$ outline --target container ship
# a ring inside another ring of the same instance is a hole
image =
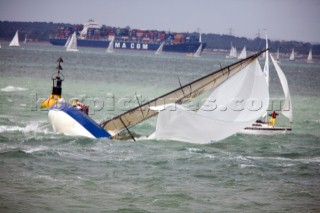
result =
[[[158,49],[162,42],[164,42],[163,51],[189,53],[195,53],[201,44],[203,50],[207,44],[201,42],[201,35],[197,36],[195,34],[179,33],[172,33],[163,31],[151,30],[132,29],[129,27],[121,28],[102,26],[91,19],[83,25],[67,26],[60,26],[55,36],[49,39],[51,44],[56,45],[64,46],[71,35],[76,31],[77,37],[77,45],[80,47],[94,47],[107,48],[112,40],[113,42],[114,49],[121,49],[153,51]]]

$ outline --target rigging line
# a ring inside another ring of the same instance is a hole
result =
[[[177,76],[180,87],[181,90],[183,94],[183,97],[187,97],[186,96],[183,89],[179,76]],[[176,103],[181,104],[182,100],[177,100]]]
[[[142,118],[144,118],[144,116],[140,102],[136,94],[136,97],[139,107],[140,110],[142,115]]]
[[[119,118],[125,128],[133,140],[134,141],[136,141],[134,137],[128,128],[125,124],[121,117]]]
[[[177,76],[179,82],[180,88],[181,89],[184,96],[185,96],[185,94],[180,80],[179,76]]]

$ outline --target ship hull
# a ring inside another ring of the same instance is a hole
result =
[[[114,44],[114,49],[140,50],[149,51],[156,51],[159,47],[161,44],[146,43],[128,42],[119,42],[115,41]],[[181,44],[164,45],[163,50],[163,51],[170,52],[194,53],[195,53],[199,47],[201,43],[183,43]],[[78,47],[86,47],[107,48],[109,45],[109,41],[105,40],[94,40],[82,39],[78,39],[77,42]],[[52,45],[64,46],[67,40],[68,39],[57,39],[53,38],[49,40]],[[206,44],[204,42],[201,49],[205,48]]]

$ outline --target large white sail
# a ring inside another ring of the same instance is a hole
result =
[[[113,37],[111,41],[109,43],[107,50],[108,53],[110,53],[114,52],[114,41],[115,37]]]
[[[258,57],[263,52],[260,52],[226,67],[222,68],[196,80],[187,84],[183,85],[176,89],[163,95],[156,98],[147,102],[141,102],[138,106],[127,111],[108,120],[101,123],[101,126],[105,129],[114,137],[124,130],[133,126],[149,118],[158,114],[158,111],[153,110],[152,108],[155,108],[169,105],[173,103],[179,103],[179,104],[190,101],[190,99],[198,96],[217,87],[222,83],[230,78],[230,77],[239,72]]]
[[[76,32],[74,32],[66,49],[68,51],[79,51],[77,47],[77,41]]]
[[[194,54],[194,57],[200,57],[202,49],[202,43],[201,43],[197,50]]]
[[[238,57],[238,59],[245,59],[247,56],[246,47],[245,45]]]
[[[280,67],[271,55],[270,56],[272,61],[274,65],[279,78],[281,83],[285,98],[285,99],[281,106],[281,113],[288,118],[291,123],[293,121],[292,110],[292,103],[289,88],[287,80],[285,76],[285,75]]]
[[[292,61],[296,60],[295,59],[295,55],[294,48],[293,48],[291,53],[290,56],[289,60]]]
[[[163,51],[164,43],[163,41],[155,53],[156,54],[161,54]]]
[[[312,63],[313,61],[312,53],[312,49],[310,49],[309,52],[307,59],[307,62]]]
[[[267,85],[261,68],[257,59],[254,59],[250,64],[242,68],[242,70],[231,77],[214,90],[206,101],[197,112],[193,112],[179,105],[169,107],[159,113],[157,121],[156,130],[153,136],[156,139],[174,140],[202,144],[218,141],[235,134],[254,122],[265,113],[268,107],[269,94]]]
[[[17,30],[12,40],[9,45],[11,47],[19,47],[20,46],[19,41],[18,30]]]

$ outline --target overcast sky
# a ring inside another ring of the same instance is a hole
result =
[[[0,0],[0,21],[33,21],[61,23],[82,24],[91,18],[102,24],[110,26],[123,27],[130,26],[131,28],[152,29],[180,32],[194,32],[199,28],[201,32],[206,33],[228,34],[231,27],[233,35],[251,38],[255,38],[259,30],[263,33],[263,29],[267,29],[268,35],[271,40],[294,40],[312,42],[320,42],[320,0],[111,0]]]

